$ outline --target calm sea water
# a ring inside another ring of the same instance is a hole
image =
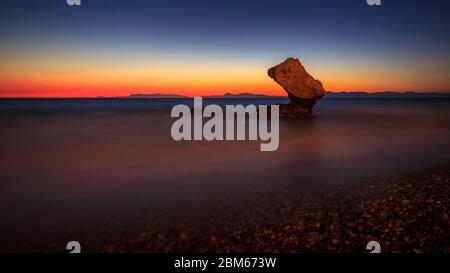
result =
[[[23,242],[34,236],[45,240],[49,236],[69,232],[77,237],[77,232],[97,225],[105,228],[123,226],[138,226],[143,222],[171,211],[182,214],[213,206],[234,206],[251,199],[262,199],[290,192],[315,192],[353,185],[374,177],[408,172],[448,165],[450,157],[450,100],[426,100],[322,99],[316,107],[316,120],[284,119],[280,121],[280,146],[276,152],[259,152],[259,141],[205,142],[176,142],[171,139],[170,128],[174,119],[169,118],[171,106],[180,103],[192,104],[192,100],[156,99],[32,99],[26,100],[0,100],[0,212],[3,223],[0,227],[0,241]],[[220,104],[266,104],[288,102],[283,99],[213,99],[205,102]]]

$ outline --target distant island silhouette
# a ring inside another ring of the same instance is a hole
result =
[[[361,91],[362,92],[339,92],[327,91],[324,97],[325,99],[336,98],[344,98],[355,99],[359,98],[388,99],[407,99],[409,98],[414,99],[437,98],[450,98],[450,93],[446,93],[432,92],[428,93],[414,92],[411,91],[407,92],[395,92],[391,91],[377,92],[370,93]]]
[[[450,98],[450,92],[446,93],[432,92],[428,93],[412,92],[394,92],[392,91],[376,92],[371,93],[362,91],[354,92],[341,92],[327,91],[324,97],[326,99],[364,99],[368,98],[373,99],[416,99],[439,98]],[[106,97],[102,96],[96,98],[125,98],[123,99],[131,98],[160,99],[171,99],[192,98],[192,96],[188,96],[176,94],[169,94],[157,93],[143,94],[138,93],[125,96]],[[231,98],[242,99],[249,98],[247,99],[256,98],[287,98],[287,96],[279,96],[248,93],[237,93],[233,94],[228,92],[222,95],[211,95],[201,96],[204,98]]]
[[[131,94],[127,96],[122,96],[108,97],[100,96],[96,98],[152,98],[156,99],[165,98],[191,98],[194,96],[189,96],[174,94],[150,93],[152,94]],[[230,93],[226,93],[222,95],[211,95],[201,96],[204,98],[284,98],[288,96],[273,96],[261,94],[245,93],[238,93],[234,94]]]

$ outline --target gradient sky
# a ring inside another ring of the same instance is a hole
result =
[[[226,92],[249,92],[282,95],[286,94],[265,74],[268,68],[279,63],[289,56],[298,57],[314,77],[320,79],[328,91],[431,91],[450,92],[450,1],[442,0],[382,0],[382,6],[368,6],[365,0],[258,1],[240,0],[185,0],[181,1],[123,0],[82,0],[81,7],[69,7],[64,0],[1,0],[0,8],[0,97],[86,97],[127,95],[133,93],[172,93],[192,95],[222,94]]]

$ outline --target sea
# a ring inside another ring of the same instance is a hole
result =
[[[171,108],[178,104],[193,105],[193,99],[100,99],[0,99],[0,213],[2,220],[0,231],[1,249],[13,251],[21,245],[44,244],[56,236],[66,236],[76,240],[113,230],[120,232],[144,226],[151,220],[173,217],[187,217],[205,210],[239,206],[251,200],[262,202],[291,193],[325,192],[366,183],[372,179],[438,168],[447,168],[450,162],[450,99],[322,99],[315,105],[315,119],[280,118],[280,139],[278,151],[260,152],[260,141],[174,141],[171,136],[171,127],[175,119],[170,116]],[[288,103],[285,98],[221,99],[203,99],[203,104],[235,105]]]

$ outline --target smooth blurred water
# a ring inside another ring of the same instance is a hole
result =
[[[193,104],[190,99],[29,99],[25,100],[0,100],[0,212],[3,223],[0,227],[0,236],[11,241],[23,241],[32,235],[43,238],[52,234],[78,231],[95,225],[112,226],[136,226],[152,217],[159,217],[169,210],[179,213],[215,206],[238,205],[248,199],[261,199],[289,192],[325,191],[361,183],[372,177],[389,175],[448,165],[450,157],[450,100],[431,100],[322,99],[315,108],[317,118],[312,120],[284,119],[280,120],[280,146],[276,152],[259,152],[259,141],[176,142],[171,139],[170,128],[174,119],[170,118],[170,107],[179,103]],[[287,99],[209,99],[204,103],[227,104],[261,104],[284,103]]]

